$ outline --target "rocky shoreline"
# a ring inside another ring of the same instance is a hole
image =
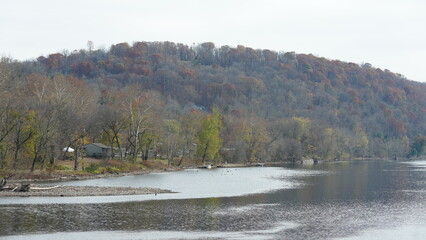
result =
[[[54,186],[48,185],[31,185],[30,190],[26,192],[6,191],[0,191],[0,197],[67,197],[90,196],[107,196],[130,195],[143,195],[150,194],[173,193],[169,190],[167,190],[156,188],[142,188],[120,187],[108,187],[86,186],[70,186],[58,185]]]

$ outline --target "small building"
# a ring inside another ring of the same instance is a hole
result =
[[[85,155],[90,157],[94,157],[103,158],[111,155],[111,147],[103,144],[101,143],[91,143],[84,146],[85,151]]]

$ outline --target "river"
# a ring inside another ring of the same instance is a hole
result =
[[[426,239],[426,161],[399,162],[395,161],[349,161],[324,163],[313,165],[297,165],[282,167],[270,167],[218,169],[194,169],[174,172],[67,182],[63,184],[72,185],[154,187],[172,190],[178,193],[136,196],[74,197],[51,198],[35,197],[18,198],[14,197],[0,198],[0,239],[189,239],[391,239]]]

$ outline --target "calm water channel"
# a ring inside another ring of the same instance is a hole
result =
[[[74,185],[157,187],[173,190],[179,193],[143,196],[79,197],[55,198],[0,198],[0,239],[188,239],[400,239],[426,239],[426,160],[407,162],[381,161],[363,161],[324,163],[308,166],[299,166],[201,170],[188,170],[176,172],[70,182],[65,184]]]

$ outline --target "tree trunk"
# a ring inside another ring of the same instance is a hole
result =
[[[78,147],[77,146],[76,149],[74,151],[74,171],[77,171],[78,169],[79,152]]]
[[[44,168],[45,162],[47,154],[47,152],[45,152],[41,160],[41,166],[40,168],[43,172]]]
[[[30,171],[30,172],[34,172],[35,168],[35,165],[38,159],[38,154],[36,150],[35,155],[33,159],[32,164]]]
[[[134,147],[133,158],[134,162],[136,162],[138,153],[138,145],[139,135],[141,135],[137,132],[135,136],[135,143]]]
[[[17,143],[14,155],[13,169],[16,170],[17,167],[18,155],[20,149],[20,145],[18,144]]]
[[[5,151],[1,151],[0,149],[0,169],[1,169],[5,168],[7,164],[6,160],[7,152],[7,147]]]
[[[143,158],[143,160],[146,160],[144,161],[148,160],[149,150],[149,149],[148,147],[145,151]]]
[[[123,155],[120,143],[119,144],[118,133],[115,133],[115,138],[117,146],[118,147],[120,156],[119,157],[121,162],[123,159]]]
[[[205,160],[207,152],[208,146],[208,145],[207,143],[203,153],[202,162],[203,166],[205,164]]]
[[[182,155],[180,160],[177,166],[180,167],[183,161],[184,157],[184,153],[186,150],[185,148],[182,153]]]
[[[52,163],[52,166],[55,162],[55,147],[54,145],[50,145],[50,157],[49,161],[51,165]]]
[[[143,156],[143,160],[146,160],[144,161],[148,160],[149,150],[150,146],[152,142],[152,140],[150,140],[147,145],[147,146],[145,150],[145,154]]]

